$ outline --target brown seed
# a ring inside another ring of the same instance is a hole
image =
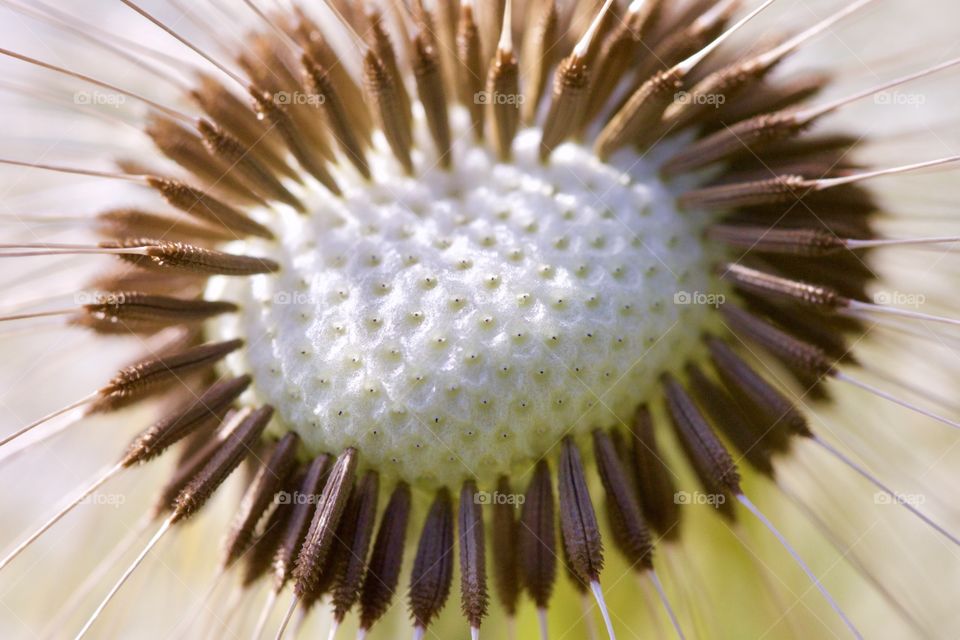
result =
[[[546,117],[543,124],[543,131],[539,153],[541,161],[545,161],[557,146],[578,129],[586,109],[590,79],[590,72],[584,60],[575,53],[563,60],[556,71],[553,84],[552,100]]]
[[[220,381],[212,385],[199,396],[180,406],[169,416],[158,421],[142,433],[130,444],[122,462],[127,467],[148,461],[159,455],[169,447],[188,435],[215,421],[219,421],[233,403],[250,385],[252,379],[249,375],[245,375]]]
[[[276,262],[265,258],[253,257],[230,254],[183,243],[162,241],[146,238],[132,238],[119,241],[100,242],[100,247],[114,249],[119,248],[142,249],[142,252],[133,252],[119,255],[124,260],[141,267],[169,268],[207,275],[247,276],[278,271],[280,267]]]
[[[810,434],[806,419],[797,407],[738,356],[733,351],[727,344],[715,337],[707,337],[707,345],[710,351],[712,361],[720,374],[721,379],[728,390],[743,406],[751,407],[761,419],[762,433],[769,434],[772,448],[778,451],[784,451],[789,448],[789,434],[806,436]]]
[[[343,103],[343,112],[346,118],[343,124],[360,138],[363,147],[369,147],[373,128],[373,120],[360,87],[354,80],[347,66],[343,64],[335,50],[330,46],[317,26],[299,7],[293,7],[300,23],[296,26],[296,36],[310,57],[328,73],[331,86]],[[335,136],[338,129],[334,126],[330,126]]]
[[[378,10],[368,12],[369,28],[367,34],[370,47],[384,67],[391,80],[391,84],[395,89],[397,100],[397,105],[401,112],[404,120],[406,130],[411,131],[413,126],[412,107],[410,98],[403,81],[403,77],[400,71],[395,51],[390,37],[384,26],[382,16]]]
[[[133,237],[149,237],[167,240],[200,243],[227,241],[236,240],[236,234],[225,229],[211,226],[194,224],[181,218],[130,208],[120,208],[102,212],[96,215],[96,231],[107,238],[118,239]]]
[[[368,471],[358,483],[344,517],[344,523],[350,523],[347,528],[341,527],[342,533],[338,533],[341,543],[345,547],[346,553],[339,556],[344,559],[337,565],[333,595],[334,618],[338,623],[342,622],[346,615],[359,598],[361,585],[366,567],[367,555],[373,535],[376,516],[379,488],[379,475],[374,471]]]
[[[751,152],[755,154],[765,145],[795,137],[801,133],[809,123],[799,120],[791,111],[768,114],[764,114],[733,125],[695,142],[665,163],[663,169],[666,174],[671,175],[692,171],[723,159],[733,156]]]
[[[391,149],[407,174],[413,174],[413,164],[411,156],[412,134],[407,125],[400,103],[400,99],[393,78],[377,55],[371,49],[364,57],[364,76],[366,89],[371,98],[378,121]]]
[[[200,119],[197,126],[209,153],[214,156],[222,159],[231,169],[236,172],[264,197],[285,203],[299,211],[303,211],[303,204],[286,188],[275,174],[260,162],[247,146],[216,125],[205,119]]]
[[[399,483],[394,490],[382,517],[360,594],[360,607],[359,621],[361,629],[369,629],[389,608],[398,583],[404,555],[406,534],[411,505],[410,487],[404,483]]]
[[[482,139],[484,123],[484,105],[479,96],[484,89],[485,75],[482,59],[480,32],[475,19],[472,4],[461,4],[457,26],[456,37],[458,63],[457,84],[460,102],[470,113],[473,133],[476,139]]]
[[[282,493],[277,495],[275,499],[277,503],[270,515],[262,531],[253,542],[250,550],[246,555],[245,567],[242,580],[242,586],[249,587],[270,571],[275,557],[283,540],[284,535],[293,511],[293,501],[286,499],[301,487],[304,477],[304,471],[299,473],[289,474],[282,486]]]
[[[254,101],[258,113],[271,123],[285,143],[288,149],[303,169],[321,183],[332,193],[339,196],[343,193],[326,167],[326,158],[297,127],[296,123],[287,111],[280,106],[277,94],[263,91],[251,86],[249,92]]]
[[[253,541],[254,529],[271,504],[287,478],[293,470],[295,458],[300,441],[295,432],[287,432],[274,446],[267,460],[260,466],[242,498],[236,515],[224,542],[224,551],[221,563],[222,567],[227,568],[246,553]]]
[[[641,507],[645,519],[662,538],[672,540],[679,536],[680,510],[675,498],[676,489],[673,476],[658,446],[652,418],[648,406],[642,405],[637,408],[631,427],[633,463],[633,469]]]
[[[211,119],[245,145],[256,150],[257,154],[273,169],[295,179],[296,175],[282,159],[281,143],[273,133],[269,131],[248,106],[223,85],[219,80],[208,74],[202,73],[197,75],[197,88],[190,92],[190,96]]]
[[[517,507],[505,501],[493,503],[492,523],[491,532],[492,536],[491,545],[493,564],[493,576],[498,597],[505,612],[509,617],[515,616],[520,592],[519,558],[519,527],[515,512]],[[497,485],[497,493],[502,496],[514,496],[509,480],[506,476],[500,476]]]
[[[519,530],[519,544],[520,568],[525,587],[539,609],[547,609],[556,578],[557,561],[556,548],[556,525],[554,511],[554,500],[549,467],[545,460],[541,460],[537,463],[533,476],[525,494],[525,499],[522,509]]]
[[[481,42],[482,61],[485,65],[494,57],[498,42],[504,22],[507,0],[490,0],[492,1],[477,3],[476,5],[480,30]]]
[[[200,136],[177,122],[164,116],[152,116],[144,130],[157,147],[168,158],[186,169],[200,179],[209,190],[216,190],[235,199],[248,203],[266,204],[266,202],[228,171],[228,167],[220,160],[211,156],[207,151]]]
[[[186,375],[208,369],[224,357],[242,346],[243,340],[231,340],[197,346],[168,355],[147,358],[120,370],[109,383],[99,390],[99,398],[89,406],[88,411],[92,413],[110,411],[129,405],[147,395],[176,382]]]
[[[677,92],[681,86],[682,73],[678,68],[674,68],[666,71],[659,71],[634,92],[626,103],[610,120],[598,136],[594,146],[595,151],[600,158],[606,159],[615,151],[628,145],[638,145],[643,149],[662,135],[655,123],[659,123],[663,113],[674,100]]]
[[[653,546],[649,531],[642,515],[636,493],[612,439],[604,430],[596,429],[593,434],[595,455],[598,470],[607,498],[612,518],[617,524],[615,529],[621,532],[615,538],[620,548],[633,568],[638,571],[653,568]]]
[[[322,108],[333,137],[339,144],[345,156],[357,169],[364,178],[369,179],[371,175],[364,151],[365,140],[357,133],[348,113],[347,107],[336,88],[329,72],[309,55],[305,54],[301,59],[307,84],[317,96],[322,99]]]
[[[799,313],[790,305],[777,304],[758,296],[741,292],[749,307],[754,313],[767,317],[777,325],[805,341],[816,345],[829,357],[839,362],[857,363],[848,343],[845,332],[858,330],[858,324],[856,320],[840,317],[824,317],[817,314]]]
[[[832,311],[847,305],[847,300],[829,287],[795,281],[736,264],[727,264],[722,270],[721,277],[732,282],[736,287],[762,297],[804,304],[825,311]]]
[[[452,582],[454,562],[454,523],[452,501],[449,491],[442,487],[437,493],[423,526],[411,575],[408,595],[410,612],[416,626],[425,630],[443,608],[449,595]]]
[[[318,590],[320,575],[332,545],[333,539],[352,489],[357,460],[356,449],[348,448],[337,458],[314,511],[310,528],[302,545],[293,574],[295,580],[294,591],[298,598],[302,600],[309,599]]]
[[[689,100],[675,102],[663,117],[667,121],[682,126],[695,122],[705,113],[726,102],[735,100],[741,93],[760,82],[773,67],[776,59],[765,60],[756,57],[746,60],[740,60],[711,73],[697,83],[687,92]]]
[[[188,518],[199,510],[228,476],[235,470],[256,444],[273,414],[273,407],[264,406],[247,414],[233,432],[228,435],[211,459],[180,493],[177,498],[170,519],[175,522]]]
[[[274,237],[271,231],[237,210],[205,192],[173,179],[151,176],[146,179],[148,185],[157,190],[170,205],[215,227],[222,228],[234,234],[247,234],[270,239]]]
[[[222,418],[216,416],[219,423],[215,432],[211,434],[204,433],[205,429],[199,431],[185,443],[187,445],[178,461],[173,474],[160,491],[152,508],[152,517],[155,519],[174,508],[179,494],[212,458],[229,435],[234,431],[241,421],[236,418],[243,415],[244,410],[230,411]]]
[[[522,67],[522,76],[525,80],[525,99],[522,113],[524,122],[532,124],[535,119],[539,105],[544,94],[549,74],[557,55],[556,46],[559,36],[559,15],[555,0],[544,0],[531,4],[531,12],[537,11],[540,14],[529,18],[534,25],[524,38],[520,60]]]
[[[662,0],[648,0],[635,10],[630,10],[622,20],[616,21],[607,37],[603,41],[593,66],[595,70],[594,79],[590,91],[587,112],[589,118],[597,116],[637,58],[642,55],[645,35],[655,20],[663,3]]]
[[[690,397],[677,380],[668,374],[662,379],[668,408],[676,433],[688,460],[696,473],[706,492],[717,498],[715,504],[720,513],[732,519],[734,515],[732,499],[719,500],[720,496],[730,498],[741,494],[739,475],[735,464],[729,454],[714,433]]]
[[[810,188],[810,182],[800,176],[792,175],[782,175],[770,179],[705,187],[689,191],[680,196],[677,203],[685,209],[726,210],[744,207],[790,203],[802,200]]]
[[[562,444],[558,473],[558,484],[560,523],[564,544],[570,559],[571,567],[577,576],[586,583],[598,581],[604,563],[602,542],[593,507],[588,490],[579,452],[572,440],[567,436]]]
[[[451,149],[452,145],[446,94],[444,87],[439,54],[429,42],[429,37],[422,33],[414,39],[412,66],[417,85],[418,95],[426,116],[427,123],[438,154],[441,166],[449,168],[452,162]]]
[[[730,246],[763,253],[775,253],[803,257],[821,257],[837,253],[846,247],[845,242],[835,234],[822,229],[781,229],[758,226],[752,226],[725,224],[717,224],[708,228],[708,236],[712,239],[720,241]]]
[[[314,458],[307,467],[297,494],[290,499],[292,509],[281,540],[273,560],[273,591],[279,593],[293,573],[296,560],[300,552],[311,523],[311,518],[320,499],[320,495],[331,469],[333,461],[331,456],[323,454]]]
[[[458,523],[460,552],[461,588],[461,609],[472,629],[479,629],[482,619],[487,614],[488,596],[486,581],[485,554],[486,549],[481,505],[477,498],[478,494],[475,482],[468,480],[463,485],[460,496]]]
[[[153,295],[135,291],[114,291],[103,295],[101,299],[94,303],[83,305],[84,310],[71,317],[71,323],[87,327],[101,332],[156,331],[170,325],[181,324],[196,324],[221,314],[237,311],[237,306],[231,303],[198,299],[184,299]]]
[[[736,333],[754,342],[762,347],[792,370],[806,375],[804,379],[818,380],[833,373],[835,369],[834,363],[817,347],[794,337],[742,309],[730,305],[723,308],[722,312],[731,329]]]
[[[691,391],[699,405],[703,407],[713,423],[756,470],[769,477],[773,476],[772,452],[762,432],[757,431],[763,427],[743,413],[735,400],[720,386],[711,381],[698,366],[690,364],[686,369],[690,382]]]
[[[490,138],[499,158],[503,161],[508,161],[511,156],[511,147],[519,125],[520,117],[520,106],[519,67],[517,59],[512,49],[506,50],[498,47],[488,73],[486,88],[488,96],[488,108],[490,112]],[[514,100],[500,99],[501,96],[515,98]]]

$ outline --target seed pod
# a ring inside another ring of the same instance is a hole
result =
[[[454,527],[452,502],[448,489],[442,488],[437,493],[423,527],[410,579],[409,596],[410,612],[417,628],[426,629],[443,608],[449,595],[452,581],[453,567]]]
[[[411,156],[412,134],[407,126],[397,88],[382,60],[381,61],[371,49],[364,57],[364,76],[366,89],[374,105],[374,110],[381,128],[393,153],[407,174],[413,174],[413,164]]]
[[[159,455],[176,442],[215,420],[221,419],[231,405],[248,387],[252,379],[248,374],[215,383],[195,399],[179,407],[169,416],[160,420],[142,433],[130,444],[122,462],[127,467],[148,461]]]
[[[224,543],[224,552],[221,566],[225,568],[230,566],[249,549],[253,537],[254,529],[288,476],[292,472],[299,443],[299,438],[295,432],[288,432],[273,448],[268,459],[259,468],[242,499],[233,522]]]
[[[303,211],[303,204],[289,191],[272,171],[261,163],[247,146],[213,123],[205,119],[199,119],[197,127],[210,154],[221,159],[242,177],[263,196],[289,205],[299,211]]]
[[[837,253],[846,247],[845,242],[835,234],[822,229],[782,229],[759,226],[731,225],[720,224],[708,228],[708,237],[734,247],[764,253],[775,253],[803,257],[822,257]],[[823,175],[822,171],[816,175]]]
[[[774,470],[771,457],[773,452],[766,441],[762,432],[758,434],[757,423],[751,421],[740,409],[736,402],[723,388],[709,380],[700,368],[690,364],[686,369],[690,382],[691,390],[699,405],[703,407],[715,426],[719,428],[734,446],[756,470],[765,475],[772,477]]]
[[[715,337],[708,337],[707,342],[711,358],[728,390],[742,405],[750,407],[760,418],[761,432],[769,434],[771,448],[777,451],[786,451],[789,447],[789,435],[809,436],[810,432],[805,418],[796,406],[733,352],[730,347]]]
[[[327,69],[314,60],[310,55],[304,54],[301,60],[307,82],[314,93],[322,99],[322,105],[327,124],[348,160],[353,164],[364,178],[369,179],[371,175],[364,151],[364,140],[357,134],[348,114],[347,108],[336,89]]]
[[[552,98],[547,116],[544,121],[539,153],[541,161],[545,161],[557,146],[578,128],[586,108],[590,74],[584,60],[574,53],[561,62],[555,74]]]
[[[744,207],[781,204],[801,200],[810,187],[808,180],[796,175],[783,175],[770,179],[705,187],[689,191],[680,196],[678,203],[682,209],[729,210]]]
[[[579,452],[571,439],[567,436],[562,444],[558,473],[558,482],[560,522],[564,545],[570,558],[571,567],[581,580],[587,583],[598,581],[603,567],[603,548],[600,533],[583,470]]]
[[[734,518],[733,501],[728,499],[741,494],[739,474],[731,457],[717,438],[690,397],[679,383],[667,373],[663,380],[664,390],[669,411],[679,440],[689,461],[705,489],[715,500],[715,507],[728,518]]]
[[[101,300],[83,306],[83,310],[71,317],[70,322],[76,325],[85,326],[104,333],[133,332],[155,332],[167,326],[178,324],[197,324],[221,314],[235,312],[238,307],[233,303],[195,299],[184,299],[150,294],[137,291],[114,291],[102,296]]]
[[[311,523],[311,518],[320,499],[320,494],[329,474],[332,464],[331,456],[323,454],[314,458],[307,468],[295,500],[291,499],[292,510],[280,543],[273,561],[273,590],[279,593],[291,576]]]
[[[236,429],[224,441],[210,460],[178,496],[171,517],[172,522],[180,521],[196,513],[206,502],[227,477],[231,474],[248,454],[259,439],[273,414],[273,407],[264,406],[247,414]]]
[[[650,412],[647,406],[643,405],[636,410],[631,427],[631,433],[633,440],[633,468],[641,508],[645,519],[661,538],[668,540],[676,539],[680,532],[680,511],[676,500],[675,475],[667,466],[658,446]]]
[[[232,340],[223,342],[201,345],[168,355],[144,359],[119,371],[110,382],[98,391],[100,397],[88,406],[88,413],[94,413],[112,411],[127,406],[149,394],[165,388],[189,374],[208,369],[224,357],[242,346],[243,340]]]
[[[312,522],[302,545],[293,574],[295,581],[295,593],[300,600],[307,600],[318,591],[320,576],[332,544],[333,539],[352,489],[357,460],[356,449],[348,448],[338,458],[333,467],[313,514]]]
[[[142,250],[118,255],[125,261],[141,267],[154,268],[171,268],[206,275],[246,276],[278,271],[280,267],[276,262],[265,258],[243,256],[225,253],[179,242],[171,242],[145,238],[132,238],[119,241],[100,242],[101,247],[113,249],[129,248]]]
[[[452,161],[451,152],[452,144],[446,93],[444,87],[439,55],[435,48],[428,43],[428,37],[422,33],[415,38],[413,50],[413,72],[416,79],[419,98],[425,112],[427,122],[442,167],[449,168]]]
[[[305,472],[290,474],[282,486],[281,492],[276,495],[274,499],[277,503],[270,515],[261,533],[253,542],[249,551],[245,556],[246,560],[242,581],[243,587],[250,587],[271,570],[274,558],[278,552],[293,511],[293,503],[286,499],[299,489],[303,483]]]
[[[641,513],[636,493],[612,440],[606,432],[598,429],[593,432],[595,454],[598,470],[607,498],[607,502],[611,518],[617,523],[613,528],[619,532],[615,539],[631,566],[636,570],[652,569],[653,565],[653,546],[649,531]]]
[[[519,532],[519,543],[520,567],[524,585],[539,609],[547,609],[556,577],[556,526],[554,512],[554,501],[549,467],[543,459],[537,463],[532,480],[527,490],[521,514]]]
[[[342,621],[359,597],[361,584],[366,566],[366,559],[374,529],[379,489],[379,475],[374,471],[368,471],[357,485],[342,522],[349,526],[342,526],[338,536],[346,552],[340,556],[342,560],[335,569],[335,584],[333,590],[334,618],[338,623]]]
[[[485,554],[486,549],[481,505],[478,501],[476,484],[472,480],[468,480],[463,485],[460,496],[458,523],[459,532],[461,579],[461,600],[463,613],[472,629],[479,629],[481,621],[487,612],[488,598],[486,583]]]
[[[383,515],[371,555],[361,591],[359,622],[361,629],[369,629],[386,612],[389,607],[398,583],[404,555],[407,526],[411,507],[410,487],[404,483],[399,483],[393,492]]]
[[[732,282],[737,287],[761,297],[777,299],[800,303],[826,311],[831,311],[846,305],[846,300],[831,288],[787,279],[740,265],[728,264],[723,268],[721,277]]]
[[[458,72],[456,76],[460,102],[470,113],[473,133],[476,139],[482,139],[484,123],[484,104],[479,98],[484,88],[484,72],[481,49],[481,40],[472,5],[464,3],[460,5],[460,10],[456,33],[457,58],[459,63]]]
[[[831,375],[834,370],[834,365],[819,348],[800,340],[761,320],[748,312],[739,308],[725,306],[722,311],[727,321],[733,330],[762,347],[792,370],[807,374],[817,380]]]
[[[516,613],[520,590],[520,578],[519,571],[520,559],[518,551],[519,543],[519,524],[515,515],[516,507],[506,502],[497,502],[493,504],[492,525],[491,529],[492,537],[493,578],[501,605],[508,616],[513,617]],[[497,485],[497,493],[504,496],[513,494],[508,476],[501,476]]]
[[[147,178],[148,185],[155,189],[170,205],[215,227],[223,228],[233,233],[248,234],[269,239],[275,237],[269,230],[231,206],[226,204],[203,191],[176,180],[151,176]]]

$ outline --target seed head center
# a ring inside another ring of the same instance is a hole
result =
[[[697,213],[677,212],[674,193],[656,177],[656,165],[627,153],[610,166],[579,145],[567,143],[544,165],[537,160],[538,131],[520,133],[513,162],[497,163],[488,149],[470,144],[458,148],[453,170],[430,169],[413,178],[399,174],[387,158],[373,159],[375,182],[348,185],[343,198],[317,198],[310,215],[284,214],[274,225],[278,241],[247,240],[243,249],[281,262],[278,274],[212,283],[212,293],[242,304],[241,314],[215,322],[216,338],[243,337],[248,345],[228,363],[233,370],[252,373],[257,398],[276,407],[279,425],[297,432],[311,451],[338,451],[356,445],[369,465],[413,483],[454,485],[467,475],[487,480],[538,460],[566,434],[629,422],[636,406],[652,397],[660,375],[684,365],[714,315],[711,306],[696,304],[696,294],[715,290]]]

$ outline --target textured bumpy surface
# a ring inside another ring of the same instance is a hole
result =
[[[620,170],[600,163],[591,152],[575,144],[564,145],[545,166],[536,160],[538,131],[519,135],[513,164],[495,164],[487,151],[469,144],[459,148],[452,174],[422,167],[416,180],[401,176],[386,158],[373,165],[379,184],[347,187],[344,202],[317,198],[310,216],[286,215],[276,222],[281,245],[255,239],[238,248],[279,261],[280,274],[212,283],[213,294],[241,303],[242,313],[213,325],[217,340],[242,334],[248,345],[230,364],[238,372],[252,373],[257,397],[275,406],[283,426],[296,430],[313,451],[336,451],[359,444],[367,463],[411,481],[452,480],[468,473],[488,482],[520,461],[536,460],[569,432],[579,433],[627,419],[664,371],[681,367],[713,309],[702,304],[680,304],[712,290],[710,271],[695,216],[675,211],[674,196],[655,176],[651,164],[631,156],[617,158]]]

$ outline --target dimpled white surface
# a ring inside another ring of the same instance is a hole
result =
[[[278,242],[249,241],[230,248],[273,258],[283,265],[278,275],[216,281],[211,292],[242,304],[242,313],[213,325],[216,337],[244,337],[248,347],[229,361],[229,368],[254,375],[256,400],[276,406],[279,429],[296,429],[310,450],[335,452],[356,445],[367,464],[412,482],[453,484],[469,474],[488,482],[520,465],[529,466],[566,435],[629,421],[636,404],[650,398],[662,372],[682,365],[713,311],[707,306],[675,304],[675,293],[708,291],[711,279],[697,224],[674,208],[674,196],[656,179],[652,165],[628,156],[617,162],[629,172],[600,163],[589,150],[570,143],[560,148],[546,166],[536,161],[538,131],[526,131],[517,138],[513,163],[497,165],[486,151],[470,144],[458,149],[454,172],[423,169],[415,180],[398,174],[389,158],[374,158],[375,185],[347,184],[345,199],[316,198],[310,215],[282,214],[273,224]]]

